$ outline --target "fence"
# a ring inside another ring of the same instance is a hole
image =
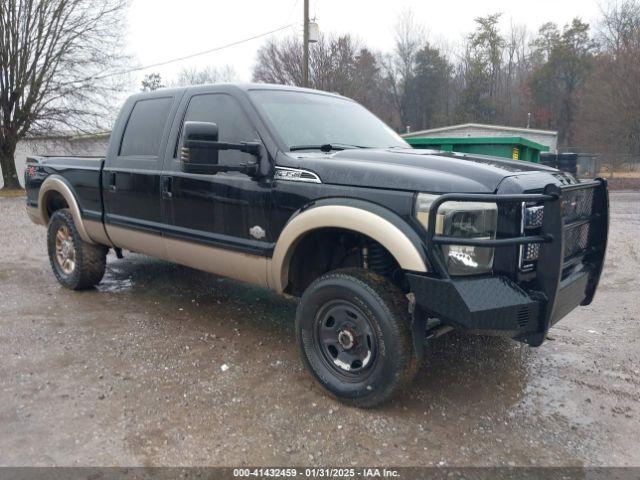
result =
[[[578,157],[577,171],[578,177],[584,179],[598,177],[607,178],[611,189],[640,189],[640,155],[622,154],[609,154],[580,154]]]

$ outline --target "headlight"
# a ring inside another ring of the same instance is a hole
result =
[[[544,216],[544,206],[540,205],[528,205],[523,201],[521,212],[521,235],[532,234],[538,234],[543,224]],[[534,270],[540,254],[540,244],[536,243],[532,243],[519,246],[519,267],[522,272],[529,272]]]
[[[465,238],[486,239],[495,239],[497,227],[497,207],[496,203],[474,202],[463,202],[451,201],[443,204],[439,207],[436,219],[435,233],[440,235]],[[493,264],[494,248],[456,245],[441,245],[440,248],[450,275],[470,275],[491,272]],[[431,205],[437,195],[425,194],[417,194],[415,210],[417,218],[424,227],[428,228],[428,212]]]

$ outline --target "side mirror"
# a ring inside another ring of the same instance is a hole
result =
[[[215,174],[220,172],[237,171],[253,176],[260,176],[263,169],[261,165],[264,161],[262,153],[264,147],[258,142],[227,143],[218,141],[218,128],[215,123],[188,121],[184,123],[183,138],[180,157],[183,171],[188,173]],[[221,150],[235,150],[251,154],[256,157],[258,161],[239,165],[219,165],[218,152]]]
[[[186,121],[183,127],[183,138],[180,157],[182,164],[182,171],[190,173],[216,173],[210,168],[218,165],[218,155],[219,149],[213,145],[218,142],[218,128],[217,124],[210,122],[204,122]]]

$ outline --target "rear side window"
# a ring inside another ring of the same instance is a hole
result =
[[[172,102],[172,97],[164,97],[141,100],[137,101],[133,108],[126,126],[119,152],[119,156],[152,156],[157,157],[159,154],[162,136]]]

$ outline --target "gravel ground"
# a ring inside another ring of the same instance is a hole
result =
[[[293,320],[295,304],[263,290],[190,269],[132,254],[121,262],[110,255],[107,276],[96,290],[80,293],[63,290],[53,278],[46,255],[45,229],[31,224],[24,212],[24,198],[0,198],[0,361],[0,465],[128,466],[139,465],[308,465],[361,466],[486,465],[640,466],[640,356],[639,345],[640,193],[612,193],[611,241],[600,289],[593,304],[574,311],[550,331],[549,341],[535,349],[511,341],[450,334],[435,340],[411,390],[385,407],[368,411],[345,407],[321,392],[301,366],[294,341]]]

